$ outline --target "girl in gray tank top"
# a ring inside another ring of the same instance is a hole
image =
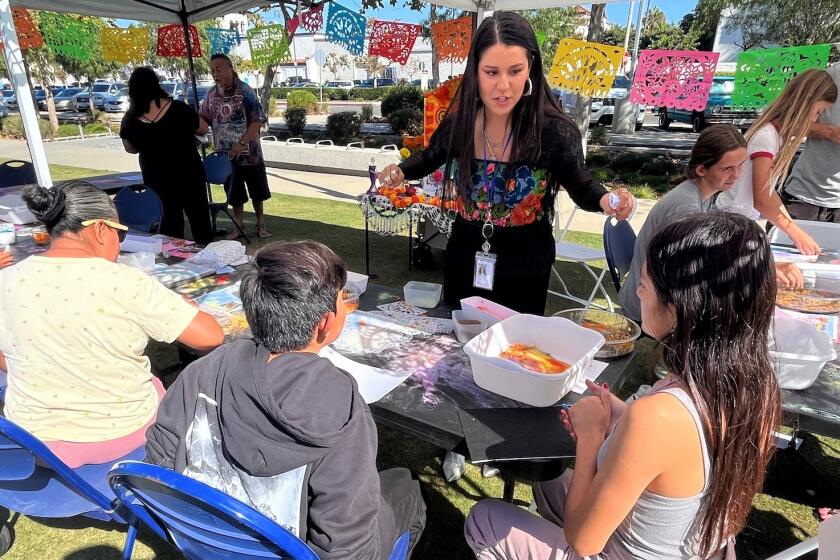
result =
[[[746,521],[754,495],[761,489],[766,466],[774,450],[773,434],[781,415],[779,390],[766,348],[775,299],[775,281],[773,263],[766,237],[753,221],[733,213],[694,214],[663,227],[650,241],[638,291],[644,332],[663,343],[663,360],[671,373],[648,394],[627,406],[606,388],[588,381],[589,394],[559,415],[576,443],[576,468],[557,479],[533,485],[539,516],[495,500],[483,500],[472,509],[465,524],[466,540],[479,559],[577,560],[584,558],[595,560],[700,560],[728,558],[732,541]]]

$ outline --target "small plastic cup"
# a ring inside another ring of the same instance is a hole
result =
[[[358,309],[359,305],[359,299],[360,295],[358,290],[353,285],[346,285],[342,292],[343,300],[348,314],[352,313]]]
[[[35,244],[42,246],[50,244],[50,236],[44,227],[39,227],[32,230],[32,238]]]

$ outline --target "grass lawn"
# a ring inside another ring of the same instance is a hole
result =
[[[816,533],[817,525],[811,509],[821,506],[840,506],[840,491],[829,482],[840,480],[840,441],[807,435],[800,450],[779,452],[771,468],[764,493],[756,497],[748,525],[739,538],[738,553],[741,559],[762,559]],[[433,447],[405,434],[386,428],[379,428],[379,461],[380,468],[404,466],[418,473],[425,484],[428,498],[428,526],[413,558],[421,559],[472,559],[464,541],[462,530],[464,519],[471,506],[479,499],[502,496],[502,482],[499,478],[483,479],[478,468],[468,466],[466,475],[455,484],[445,483],[440,474],[441,452]],[[311,238],[323,242],[335,250],[352,270],[364,271],[364,223],[358,207],[352,204],[276,194],[266,203],[267,223],[274,234],[271,241]],[[118,558],[125,532],[113,526],[78,520],[35,520],[22,517],[15,522],[16,543],[6,558],[12,559],[42,559],[105,560]],[[407,239],[403,237],[384,238],[371,234],[371,271],[379,275],[377,282],[397,289],[410,279],[441,281],[440,254],[436,253],[437,269],[409,272],[407,265]],[[631,375],[619,392],[626,397],[640,384],[652,382],[653,346],[649,340],[640,343]],[[149,532],[142,532],[133,559],[179,558],[172,549]],[[578,266],[571,263],[560,263],[560,273],[569,285],[586,287],[592,284]],[[148,351],[155,365],[164,366],[175,357],[171,348],[153,344]],[[94,175],[95,171],[54,166],[53,175],[66,178]],[[570,240],[596,247],[601,245],[601,236],[592,234],[570,234]],[[530,488],[519,482],[516,492],[517,503],[527,505],[530,501]],[[552,297],[548,300],[550,312],[569,306]],[[247,231],[253,231],[255,224],[253,214],[245,216]],[[254,247],[263,244],[254,237]]]

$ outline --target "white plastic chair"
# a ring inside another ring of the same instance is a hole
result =
[[[819,545],[817,537],[813,537],[797,544],[767,559],[768,560],[794,560],[814,550],[817,550]]]
[[[609,268],[605,265],[598,276],[588,263],[607,260],[604,251],[600,249],[595,249],[578,244],[564,241],[565,236],[579,207],[574,205],[564,226],[560,229],[560,195],[555,211],[554,222],[556,258],[579,263],[595,282],[587,300],[571,294],[566,284],[559,273],[556,262],[552,267],[552,274],[559,281],[562,291],[554,291],[549,288],[548,293],[583,305],[587,309],[592,306],[614,312],[614,306],[603,284]],[[606,307],[593,301],[599,291],[607,302]]]

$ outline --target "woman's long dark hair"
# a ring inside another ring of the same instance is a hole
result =
[[[512,136],[511,161],[522,160],[535,161],[542,152],[541,131],[546,118],[566,119],[576,130],[576,125],[566,116],[553,96],[543,73],[542,59],[533,27],[521,16],[513,12],[495,11],[492,16],[483,20],[474,36],[462,80],[448,111],[446,118],[451,120],[445,177],[449,179],[453,160],[457,158],[458,178],[457,183],[461,195],[466,196],[471,180],[471,166],[474,155],[475,127],[476,118],[483,105],[479,95],[478,82],[478,66],[483,53],[494,44],[523,47],[527,51],[530,67],[529,75],[532,85],[532,95],[522,97],[513,110],[511,118],[511,132]],[[447,194],[450,198],[456,194],[449,189]],[[546,197],[553,199],[553,192]]]
[[[153,100],[159,104],[162,99],[169,99],[170,95],[166,91],[161,88],[158,76],[152,68],[148,67],[138,67],[133,71],[128,83],[128,91],[130,103],[129,111],[133,116],[138,117],[148,112]]]
[[[681,377],[703,421],[711,462],[711,480],[701,513],[700,536],[700,557],[707,558],[744,527],[755,494],[762,489],[767,464],[774,451],[773,433],[781,418],[780,392],[768,352],[768,333],[771,326],[776,293],[775,271],[767,237],[753,221],[732,212],[691,215],[667,226],[653,237],[648,248],[647,270],[661,304],[675,306],[676,327],[665,340],[664,361],[669,371]]]

